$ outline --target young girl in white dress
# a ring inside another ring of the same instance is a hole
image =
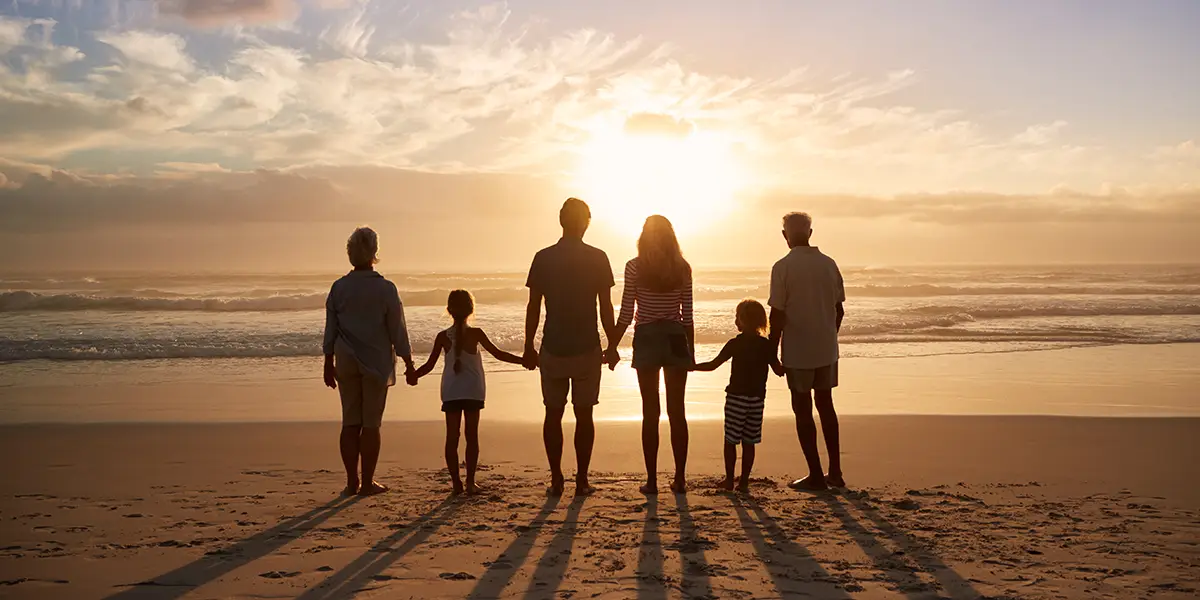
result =
[[[445,456],[447,468],[452,480],[454,494],[475,494],[481,491],[475,481],[479,453],[478,428],[480,412],[484,407],[486,389],[484,372],[480,347],[499,361],[514,364],[522,364],[522,358],[500,350],[490,341],[482,329],[470,326],[468,322],[474,311],[474,299],[466,290],[453,290],[448,296],[447,311],[454,320],[453,326],[437,334],[431,355],[425,364],[410,377],[408,383],[414,385],[434,368],[440,355],[445,354],[447,362],[443,370],[441,385],[442,410],[445,414],[446,428]],[[460,479],[458,451],[460,428],[464,415],[466,443],[466,483]]]

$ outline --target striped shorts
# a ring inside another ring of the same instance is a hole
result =
[[[757,444],[761,442],[763,417],[765,399],[727,394],[724,410],[724,438],[726,443],[733,444]]]

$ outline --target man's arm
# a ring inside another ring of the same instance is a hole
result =
[[[611,297],[611,288],[607,288],[598,293],[601,325],[604,331],[606,340],[611,344],[611,342],[617,334],[616,329],[614,313],[614,309]],[[610,356],[606,356],[604,361],[614,367],[615,363]],[[606,354],[612,354],[607,351]]]
[[[783,330],[786,325],[787,320],[786,313],[782,310],[772,307],[770,313],[769,322],[770,326],[769,337],[770,342],[775,353],[777,354]]]
[[[845,313],[844,306],[842,302],[838,302],[836,306],[836,327],[839,332],[842,325],[843,320]]]
[[[393,284],[393,290],[388,299],[388,309],[385,317],[390,341],[397,356],[404,362],[406,374],[415,370],[402,302]]]
[[[535,347],[535,339],[540,322],[541,315],[542,293],[536,288],[530,287],[526,313],[525,330],[525,345],[522,365],[526,368],[531,370],[537,368],[539,360],[537,351]]]

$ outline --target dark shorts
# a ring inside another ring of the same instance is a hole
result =
[[[838,362],[814,369],[798,369],[786,368],[786,375],[788,386],[791,391],[807,392],[813,390],[830,390],[838,386]]]
[[[724,412],[724,441],[729,444],[757,444],[761,442],[764,405],[764,397],[750,397],[727,394]]]
[[[572,405],[580,407],[586,407],[598,404],[601,376],[601,352],[598,346],[591,351],[575,356],[560,356],[543,352],[540,356],[540,364],[539,369],[544,403],[546,407],[562,408],[566,406],[569,394]]]
[[[633,340],[633,354],[632,365],[635,369],[688,368],[692,365],[692,355],[685,328],[682,323],[675,321],[661,321],[638,325],[635,329]]]
[[[483,400],[465,399],[444,401],[441,410],[444,412],[478,410],[482,410],[485,404]]]

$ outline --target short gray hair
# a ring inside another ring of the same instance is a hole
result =
[[[350,263],[357,268],[368,268],[378,262],[377,254],[379,247],[377,233],[371,228],[364,226],[356,229],[348,239],[346,248]]]
[[[783,229],[791,240],[794,234],[799,239],[807,239],[810,234],[812,226],[812,218],[808,213],[802,212],[792,212],[785,215],[782,220]]]

